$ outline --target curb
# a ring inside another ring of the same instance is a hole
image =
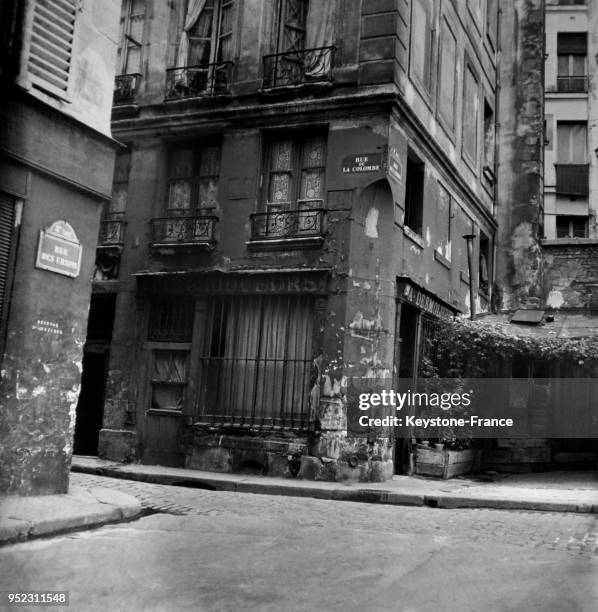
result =
[[[286,485],[278,483],[237,481],[215,477],[196,476],[191,472],[183,481],[179,475],[152,473],[138,473],[128,470],[124,467],[98,467],[72,464],[71,471],[149,483],[176,486],[188,486],[218,491],[274,495],[284,495],[292,497],[306,497],[320,499],[406,506],[424,506],[443,509],[468,509],[483,508],[501,510],[513,510],[570,513],[598,513],[598,504],[572,501],[555,501],[473,496],[468,497],[461,494],[448,495],[440,492],[436,494],[409,493],[380,489],[325,487],[314,487],[307,485],[297,486],[293,484]]]
[[[40,511],[39,507],[27,507],[26,498],[20,501],[20,508],[6,510],[7,516],[3,516],[0,521],[0,546],[29,540],[35,538],[97,527],[132,520],[142,515],[142,508],[140,502],[130,495],[132,501],[123,503],[115,503],[110,501],[111,491],[105,493],[107,499],[101,500],[102,492],[95,490],[99,497],[97,503],[89,503],[82,507],[76,500],[67,500],[61,512],[56,513],[52,516],[44,516]]]

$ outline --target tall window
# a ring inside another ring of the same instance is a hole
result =
[[[108,210],[108,214],[112,213],[121,214],[126,211],[128,195],[128,187],[131,157],[130,150],[118,152],[116,157],[113,183],[112,198]]]
[[[233,26],[233,14],[234,0],[189,0],[177,56],[177,66],[199,66],[232,60]]]
[[[130,74],[141,73],[142,69],[142,51],[143,31],[145,19],[146,7],[146,0],[126,0],[122,6],[121,26],[120,45],[118,51],[118,64],[117,69],[120,74]]]
[[[583,92],[587,91],[587,33],[558,33],[557,38],[558,73],[557,78],[557,90],[560,92]]]
[[[308,0],[279,0],[277,7],[275,26],[273,30],[274,36],[274,42],[273,46],[276,53],[283,53],[299,51],[305,49],[306,35],[306,25],[308,9]]]
[[[495,127],[494,112],[489,102],[485,98],[484,103],[484,159],[483,161],[484,167],[494,173],[495,149]]]
[[[432,81],[432,58],[433,36],[432,24],[433,22],[433,3],[429,0],[414,0],[412,5],[411,30],[411,76],[423,86],[426,91],[430,92]]]
[[[451,233],[452,199],[450,193],[439,182],[438,184],[437,224],[437,231],[435,240],[436,244],[436,251],[447,260],[451,261]]]
[[[201,358],[203,383],[198,412],[205,418],[261,426],[279,425],[293,427],[304,425],[307,418],[312,353],[313,313],[313,297],[308,295],[255,295],[214,298],[208,306],[206,340]]]
[[[491,245],[489,237],[482,231],[480,231],[479,240],[478,284],[478,287],[481,292],[488,294],[490,285],[491,270]]]
[[[424,167],[424,163],[417,159],[413,153],[409,151],[407,160],[406,179],[405,210],[404,223],[411,230],[420,235],[422,234],[423,226],[423,210],[424,180],[425,176]]]
[[[266,182],[266,211],[277,211],[293,209],[323,208],[324,192],[325,166],[326,145],[325,140],[322,136],[311,136],[303,139],[284,139],[271,142],[268,151],[268,162]]]
[[[478,152],[478,133],[479,111],[479,87],[477,77],[467,64],[464,77],[463,108],[463,153],[470,162],[477,166]]]
[[[486,32],[489,39],[493,46],[496,47],[496,43],[498,34],[498,0],[487,0],[486,25]]]
[[[438,93],[438,112],[444,123],[451,131],[454,131],[455,125],[455,110],[456,106],[455,102],[456,80],[456,48],[457,50],[456,40],[446,21],[443,19],[441,29],[441,39],[439,56],[440,66],[440,77]]]
[[[66,98],[69,81],[74,38],[75,24],[77,12],[75,0],[34,0],[31,33],[27,66],[29,75],[33,84],[44,90],[61,98]]]
[[[557,123],[557,163],[562,164],[583,164],[587,163],[587,122],[563,122],[561,121]]]
[[[173,151],[170,157],[167,202],[167,212],[174,215],[194,213],[198,211],[210,210],[217,207],[221,150],[219,146],[209,146],[198,150],[187,148]]]

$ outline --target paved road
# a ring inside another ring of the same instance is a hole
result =
[[[71,484],[115,487],[138,497],[151,514],[135,522],[0,548],[0,588],[68,589],[71,593],[71,610],[166,610],[250,610],[280,612],[300,610],[344,611],[363,610],[414,612],[480,610],[561,612],[598,610],[598,517],[589,515],[483,510],[443,510],[209,491],[120,480],[74,473]]]

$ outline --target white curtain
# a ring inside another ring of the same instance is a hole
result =
[[[310,0],[306,22],[306,36],[305,47],[308,49],[333,45],[335,16],[337,9],[337,0]],[[324,51],[315,51],[306,58],[305,73],[307,77],[315,78],[328,76],[331,68],[331,56],[330,52]]]
[[[189,0],[187,12],[177,54],[176,63],[176,67],[182,67],[187,65],[189,45],[189,40],[188,33],[196,24],[204,8],[206,0]]]

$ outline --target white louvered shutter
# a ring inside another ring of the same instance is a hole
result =
[[[66,98],[71,67],[76,11],[76,0],[36,0],[33,11],[32,26],[27,68],[32,83],[40,88],[61,98]]]

